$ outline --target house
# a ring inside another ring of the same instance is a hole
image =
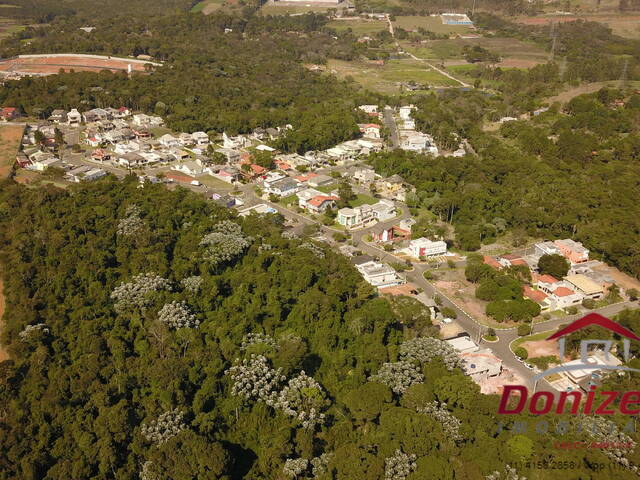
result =
[[[101,134],[96,132],[91,133],[87,131],[88,137],[87,135],[86,143],[90,146],[95,148],[100,146],[103,140],[103,138]]]
[[[65,178],[70,181],[77,183],[84,181],[93,181],[103,177],[107,175],[107,172],[105,170],[88,166],[81,166],[71,170],[65,174]]]
[[[68,125],[73,126],[77,126],[81,124],[82,120],[82,115],[78,110],[74,108],[67,115],[67,121]]]
[[[169,148],[173,147],[177,147],[181,146],[179,139],[168,133],[164,135],[162,135],[159,139],[158,137],[158,142],[162,145]]]
[[[17,108],[13,107],[3,107],[1,108],[0,109],[0,118],[5,121],[10,121],[19,118],[20,114]]]
[[[376,177],[375,171],[372,169],[365,168],[357,170],[353,173],[353,179],[362,184],[369,184],[375,181]]]
[[[497,260],[501,266],[507,268],[513,266],[528,266],[525,260],[518,255],[514,254],[507,254],[497,258]]]
[[[307,202],[313,198],[317,196],[325,195],[321,191],[311,188],[305,188],[299,190],[296,194],[298,200],[298,204],[300,208],[307,208]]]
[[[338,210],[337,219],[338,223],[348,228],[354,227],[363,221],[362,220],[359,210],[346,207]]]
[[[496,270],[500,270],[502,268],[502,264],[497,260],[493,257],[485,255],[484,257],[483,255],[483,263],[490,266],[491,267]]]
[[[390,200],[386,199],[382,199],[377,203],[370,206],[370,207],[373,212],[373,217],[380,222],[388,220],[395,217],[396,213],[396,208],[394,202]]]
[[[571,239],[566,239],[562,240],[558,240],[554,241],[554,244],[560,251],[572,264],[585,262],[589,260],[589,250],[585,248],[582,244]]]
[[[399,229],[410,234],[412,230],[413,224],[414,226],[417,222],[414,218],[410,217],[411,218],[406,218],[401,220],[398,224],[398,229]]]
[[[30,169],[38,171],[44,171],[50,167],[55,165],[60,160],[52,154],[48,152],[38,152],[28,157],[32,163]]]
[[[355,265],[356,269],[360,272],[365,280],[370,284],[375,287],[381,288],[398,285],[405,283],[405,280],[399,276],[395,270],[389,265],[380,263],[372,259],[370,260],[363,259],[359,257],[354,257],[352,261]]]
[[[314,175],[309,178],[307,182],[308,185],[312,187],[317,187],[324,186],[330,184],[334,182],[333,178],[326,175],[318,174],[320,175]]]
[[[49,117],[49,120],[53,122],[58,124],[61,123],[66,123],[67,121],[67,113],[65,110],[59,109],[54,109]]]
[[[585,297],[580,293],[578,293],[565,286],[560,286],[553,291],[549,294],[549,298],[557,309],[563,309],[572,306],[580,304]]]
[[[551,294],[555,290],[561,286],[563,286],[562,282],[551,275],[546,274],[538,276],[537,281],[537,285],[539,289],[548,294]]]
[[[192,138],[196,146],[208,146],[210,142],[209,136],[204,132],[200,131],[199,132],[195,132],[192,134]]]
[[[373,138],[378,139],[381,137],[380,132],[381,129],[379,125],[370,123],[372,124],[359,124],[358,126],[360,130],[364,137],[369,138]]]
[[[459,354],[477,352],[479,349],[478,345],[467,335],[463,335],[445,340],[445,342],[455,349]]]
[[[222,168],[215,173],[212,173],[214,177],[219,179],[228,183],[232,183],[236,181],[240,178],[240,174],[239,170],[234,167],[227,166]]]
[[[213,151],[220,153],[225,156],[225,157],[229,163],[235,163],[239,161],[240,159],[240,152],[232,148],[217,148]]]
[[[378,105],[362,105],[358,107],[358,109],[368,114],[378,114]]]
[[[142,156],[138,153],[134,152],[130,152],[122,154],[118,157],[117,162],[121,165],[130,168],[140,166],[146,164],[147,160]]]
[[[548,310],[552,307],[552,303],[547,294],[540,290],[536,290],[527,285],[523,285],[523,296],[528,299],[538,304],[542,311]]]
[[[411,130],[412,131],[401,131],[400,140],[400,147],[402,150],[418,152],[425,152],[437,155],[439,150],[432,143],[433,138],[424,133]]]
[[[411,119],[411,117],[412,113],[416,106],[412,105],[407,105],[409,106],[404,106],[400,107],[399,112],[399,114],[402,120],[407,120]]]
[[[192,176],[200,175],[203,173],[203,169],[202,164],[196,161],[189,161],[172,166],[172,169],[186,174]]]
[[[464,373],[477,382],[479,382],[488,378],[497,376],[502,373],[502,360],[493,354],[490,349],[484,349],[473,352],[465,352],[460,354],[463,364]]]
[[[111,156],[110,152],[106,150],[100,148],[95,150],[91,153],[91,157],[93,160],[102,162],[110,160]]]
[[[583,295],[584,297],[596,300],[601,299],[604,295],[604,288],[593,280],[585,275],[581,274],[573,274],[564,278],[566,282],[579,293]]]
[[[131,111],[126,107],[125,108],[124,106],[117,109],[117,114],[114,115],[114,118],[125,118],[131,115]]]
[[[410,241],[409,248],[412,256],[416,258],[434,256],[445,255],[447,252],[447,244],[443,241],[432,241],[423,237]]]
[[[544,255],[560,255],[561,253],[554,243],[550,241],[546,241],[535,244],[534,249],[536,256],[540,257]]]
[[[82,116],[85,123],[91,123],[105,120],[109,119],[109,115],[107,111],[103,109],[99,108],[94,109],[90,110],[83,113]]]
[[[223,148],[235,149],[242,148],[246,147],[250,145],[250,140],[246,137],[240,135],[235,137],[229,136],[223,131]]]
[[[308,210],[314,213],[321,213],[325,211],[329,208],[335,208],[335,202],[339,199],[337,196],[325,195],[324,194],[315,196],[308,200],[305,205]]]
[[[268,187],[265,188],[267,192],[281,197],[285,197],[294,194],[298,191],[300,187],[300,183],[296,180],[290,177],[285,177],[269,183]]]
[[[394,237],[394,227],[393,226],[389,227],[383,227],[377,230],[373,230],[371,233],[372,239],[375,242],[380,242],[384,243],[393,241]]]

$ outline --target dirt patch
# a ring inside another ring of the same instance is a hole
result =
[[[558,356],[558,347],[556,341],[541,340],[539,341],[531,341],[525,342],[520,346],[527,350],[529,359],[530,358],[549,356]]]
[[[11,72],[37,73],[42,74],[56,74],[60,70],[93,71],[110,70],[114,72],[123,71],[127,71],[130,66],[133,71],[141,72],[145,72],[145,64],[124,59],[106,57],[102,58],[96,58],[88,56],[53,56],[51,57],[19,58],[5,60],[0,62],[0,71]]]
[[[523,69],[532,68],[545,62],[541,60],[533,60],[511,58],[507,58],[496,65],[501,67],[508,68],[521,68]]]
[[[11,172],[13,165],[16,160],[16,156],[23,133],[25,127],[18,125],[9,125],[0,126],[0,180],[8,178]]]
[[[616,81],[607,81],[605,82],[597,82],[584,84],[577,87],[571,88],[555,96],[547,98],[545,101],[550,104],[555,102],[566,103],[578,95],[594,93],[604,87],[613,87],[618,88],[621,84]]]
[[[633,289],[640,290],[640,281],[626,274],[615,268],[610,266],[603,263],[599,266],[594,267],[593,270],[604,275],[611,277],[617,285],[625,290]]]
[[[517,374],[505,368],[500,375],[483,379],[478,382],[481,389],[481,393],[486,395],[493,394],[501,394],[505,385],[522,384],[524,383],[524,379]]]

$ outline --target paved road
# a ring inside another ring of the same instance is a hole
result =
[[[385,124],[390,133],[391,143],[392,150],[399,148],[399,139],[397,125],[393,114],[394,110],[389,106],[385,106],[383,116]]]

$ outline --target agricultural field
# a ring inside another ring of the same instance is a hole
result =
[[[45,74],[57,74],[60,70],[91,71],[111,70],[115,72],[122,71],[127,71],[129,64],[133,71],[145,72],[145,62],[139,61],[132,59],[102,56],[99,57],[90,55],[69,55],[53,54],[51,55],[40,55],[33,57],[19,57],[0,61],[0,71]]]
[[[355,36],[369,35],[381,31],[387,30],[388,26],[387,22],[380,20],[358,19],[350,20],[344,20],[338,19],[328,23],[327,27],[332,28],[339,32],[351,29]]]
[[[397,16],[393,22],[394,27],[400,27],[406,30],[411,31],[416,30],[421,27],[427,30],[441,35],[445,34],[449,35],[470,33],[474,31],[474,27],[461,25],[447,25],[443,24],[440,16]]]
[[[8,124],[0,126],[0,181],[8,178],[16,160],[16,156],[25,126]]]
[[[21,31],[25,29],[27,26],[20,24],[8,19],[0,19],[0,39],[8,37],[13,34]]]
[[[399,60],[391,60],[380,66],[360,61],[346,62],[348,61],[328,60],[328,71],[335,73],[339,78],[351,77],[364,88],[386,94],[395,94],[401,91],[400,85],[412,82],[430,87],[441,87],[458,86],[456,82],[427,67],[421,62],[410,59],[403,59]]]
[[[414,44],[406,42],[402,45],[405,50],[421,58],[442,62],[446,65],[461,65],[463,61],[463,47],[468,46],[479,46],[496,53],[502,57],[502,61],[498,65],[502,67],[513,68],[529,68],[548,61],[548,54],[544,49],[532,43],[510,38],[496,37],[478,37],[478,38],[435,40]]]

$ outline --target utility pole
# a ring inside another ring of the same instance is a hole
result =
[[[623,68],[620,79],[620,85],[623,89],[626,85],[627,81],[627,77],[629,58],[625,57],[624,61]]]
[[[473,17],[475,13],[476,1],[476,0],[473,1],[472,12],[472,17]]]

